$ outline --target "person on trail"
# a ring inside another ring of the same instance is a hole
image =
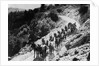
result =
[[[54,41],[54,37],[50,36],[49,42],[50,41]]]
[[[54,48],[50,42],[49,48],[49,52],[52,53],[54,50]]]
[[[49,46],[48,45],[48,40],[47,40],[45,45]]]
[[[63,34],[65,31],[62,27],[62,30],[61,28]]]
[[[74,23],[75,24],[69,23],[68,24],[68,29],[72,30],[71,31],[70,33],[74,33],[76,29],[76,24]]]
[[[43,37],[42,42],[42,44],[45,45],[45,41]]]
[[[57,34],[55,33],[54,32],[54,37],[57,38]]]
[[[47,55],[47,51],[46,53],[47,50],[47,46],[46,45],[42,45],[42,58],[44,58],[45,59]]]
[[[59,37],[58,39],[57,37],[55,42],[57,49],[60,43]]]
[[[40,55],[39,57],[39,52],[37,50],[36,55],[36,56],[33,61],[44,61],[44,60]]]
[[[61,31],[61,34],[60,39],[63,40],[63,33]]]
[[[56,41],[57,37],[58,37],[56,33],[54,33],[55,39],[55,49],[56,47]]]
[[[64,39],[66,39],[67,34],[65,32]]]
[[[34,51],[34,57],[35,59],[36,51],[36,45],[32,42],[31,41],[32,46],[31,46]]]
[[[62,39],[66,38],[65,37],[65,31],[62,27]]]
[[[60,43],[62,39],[61,38],[61,33],[62,32],[58,31],[58,38]]]
[[[72,30],[71,29],[72,27],[72,23],[68,23],[68,29]]]
[[[67,31],[67,26],[65,26],[65,31]]]
[[[42,56],[42,49],[41,45],[38,45],[37,49],[39,57]]]
[[[58,37],[61,37],[61,33],[62,32],[58,31]]]

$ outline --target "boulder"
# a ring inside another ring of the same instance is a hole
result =
[[[67,50],[65,46],[63,46],[59,52],[59,55],[61,56],[65,55],[64,54]]]

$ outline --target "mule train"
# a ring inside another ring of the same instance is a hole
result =
[[[58,47],[62,41],[62,40],[66,39],[66,36],[68,36],[72,33],[76,32],[77,29],[75,23],[73,25],[72,23],[68,23],[67,27],[66,25],[61,27],[62,28],[57,28],[53,31],[52,31],[48,34],[40,39],[33,43],[32,42],[32,47],[34,50],[34,58],[38,58],[36,57],[42,58],[43,61],[49,53],[50,54],[54,52],[55,49],[56,51]]]

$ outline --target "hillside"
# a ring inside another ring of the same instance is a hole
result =
[[[25,11],[25,9],[13,8],[9,7],[11,8],[8,8],[8,13],[13,12],[24,11]]]
[[[80,5],[82,4],[66,4],[68,5],[62,4],[48,5],[42,4],[40,8],[36,8],[36,9],[23,12],[21,12],[20,18],[18,18],[15,16],[17,18],[12,21],[11,21],[12,19],[9,20],[11,24],[10,24],[9,35],[9,44],[8,44],[10,49],[9,50],[9,60],[12,61],[90,61],[90,6],[86,4]],[[21,20],[23,23],[17,23],[18,20],[19,22],[21,17],[22,18]],[[20,24],[20,26],[12,27],[15,25],[17,25]],[[31,17],[28,19],[26,19],[24,18],[28,18],[26,17],[29,16]],[[10,54],[11,50],[14,53]],[[11,23],[14,21],[16,23]],[[14,13],[13,15],[15,15]],[[12,25],[11,27],[10,25]],[[23,20],[22,19],[25,19]]]

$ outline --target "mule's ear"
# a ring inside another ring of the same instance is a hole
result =
[[[76,27],[76,21],[73,25]]]
[[[68,30],[70,28],[72,24],[69,22],[68,25]]]

